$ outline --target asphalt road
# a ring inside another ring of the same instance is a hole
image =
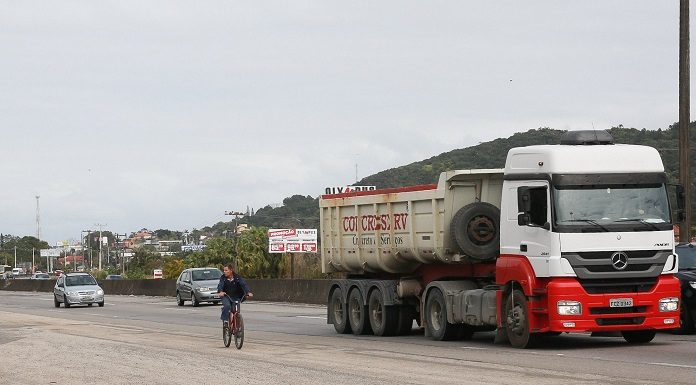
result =
[[[411,336],[386,337],[339,335],[326,322],[326,309],[321,306],[251,302],[243,304],[246,332],[244,349],[223,348],[218,306],[178,307],[172,298],[109,296],[105,307],[54,308],[51,294],[0,291],[0,384],[223,384],[231,383],[254,384],[636,384],[696,384],[696,337],[661,334],[649,345],[629,346],[620,338],[565,335],[548,339],[541,349],[521,350],[493,344],[493,333],[483,333],[471,341],[437,342],[426,339],[416,327]]]

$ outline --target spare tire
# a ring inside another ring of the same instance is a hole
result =
[[[474,202],[463,207],[454,215],[450,227],[451,240],[452,238],[462,253],[467,255],[476,260],[483,261],[494,260],[497,256],[500,249],[500,210],[495,206],[489,203],[481,202]]]

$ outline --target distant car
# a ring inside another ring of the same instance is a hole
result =
[[[24,270],[21,268],[13,268],[12,271],[12,275],[15,277],[22,275],[24,275]]]
[[[121,280],[124,278],[120,275],[112,274],[111,275],[107,275],[105,279],[108,280]]]
[[[104,307],[104,291],[97,283],[93,276],[87,273],[64,273],[58,279],[54,288],[54,303],[55,307],[59,307],[62,302],[67,309],[72,305],[80,304],[84,304],[91,306],[96,302],[100,307]]]
[[[50,276],[48,274],[44,273],[36,273],[32,275],[31,279],[38,280],[46,280],[50,279]]]
[[[176,298],[178,306],[183,306],[185,301],[190,300],[195,308],[202,302],[211,302],[217,305],[221,300],[216,294],[219,280],[223,273],[218,268],[194,268],[184,270],[177,279],[176,286]]]
[[[676,332],[683,334],[692,334],[696,329],[696,245],[692,243],[678,245],[675,249],[679,260],[678,272],[676,276],[681,282],[681,302],[680,325]]]

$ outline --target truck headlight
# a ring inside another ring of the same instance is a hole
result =
[[[557,311],[559,315],[566,315],[564,316],[573,315],[582,315],[582,306],[580,302],[576,301],[568,301],[564,300],[557,302]]]
[[[696,289],[696,281],[690,281],[688,282],[690,286],[694,289]]]
[[[677,311],[678,309],[679,302],[679,298],[673,297],[669,297],[667,298],[663,298],[659,300],[659,311],[662,312],[670,312]]]

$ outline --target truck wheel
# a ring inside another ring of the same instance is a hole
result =
[[[531,348],[538,344],[541,336],[537,333],[531,333],[529,326],[529,310],[527,298],[521,290],[514,290],[507,297],[503,311],[503,318],[508,339],[513,347],[518,348]]]
[[[332,318],[334,327],[337,333],[342,334],[346,334],[351,333],[351,329],[347,319],[346,305],[343,301],[342,289],[336,288],[332,293],[329,302],[329,313]]]
[[[351,330],[354,335],[369,334],[372,332],[370,323],[366,313],[366,307],[364,303],[362,294],[358,288],[355,288],[350,291],[348,299],[348,319]]]
[[[656,335],[656,330],[635,330],[631,331],[622,331],[621,333],[624,339],[630,344],[643,344],[648,343],[653,340]]]
[[[415,311],[412,306],[398,306],[398,314],[397,335],[410,335],[413,327],[413,323],[415,316]]]
[[[394,306],[385,306],[383,297],[381,292],[378,288],[371,292],[368,303],[369,322],[374,335],[379,336],[391,336],[397,334],[398,318],[399,316],[398,307]]]
[[[433,288],[429,293],[426,302],[425,314],[426,318],[426,326],[432,339],[441,341],[446,340],[451,340],[459,338],[460,332],[460,325],[451,324],[447,322],[447,312],[445,299],[443,294],[439,288]]]
[[[455,241],[461,252],[477,260],[492,260],[496,258],[499,252],[499,248],[500,210],[492,204],[484,202],[475,202],[462,207],[454,216],[451,223],[450,230],[451,236]]]

